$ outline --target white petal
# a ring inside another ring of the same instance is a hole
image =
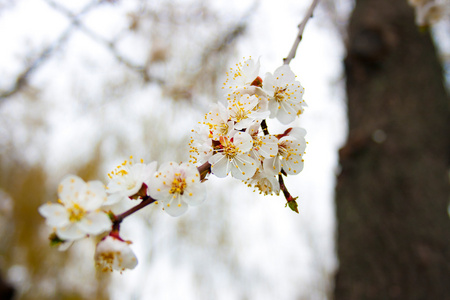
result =
[[[117,239],[111,236],[107,236],[107,237],[98,243],[96,249],[94,258],[98,267],[99,267],[104,271],[108,271],[117,270],[122,271],[126,269],[134,269],[137,264],[137,259],[135,255],[129,246],[127,242]]]
[[[278,111],[277,115],[277,119],[283,124],[288,124],[295,120],[295,119],[297,116],[297,111],[296,111],[287,103],[284,102],[280,104],[281,108]]]
[[[71,247],[73,243],[73,241],[65,241],[67,242],[62,242],[58,247],[58,251],[65,251]]]
[[[295,75],[290,68],[290,66],[284,64],[275,70],[274,75],[276,77],[278,77],[277,82],[280,85],[278,86],[282,86],[286,84],[286,83],[290,83],[295,81]]]
[[[157,170],[157,162],[152,162],[148,164],[147,164],[143,171],[144,172],[143,177],[143,182],[148,186],[149,186],[151,181],[154,177],[155,174]]]
[[[232,176],[236,178],[241,180],[245,180],[251,177],[255,174],[257,167],[256,161],[244,154],[242,155],[238,155],[235,159],[235,165],[232,166],[231,169]]]
[[[86,233],[79,228],[76,224],[77,223],[71,223],[71,224],[65,227],[59,228],[56,229],[56,232],[57,236],[63,240],[71,241],[83,238],[86,236]]]
[[[218,153],[214,155],[209,159],[209,163],[211,164],[211,172],[215,175],[220,178],[222,178],[227,176],[229,172],[229,160],[223,155],[219,153]]]
[[[268,108],[270,112],[270,118],[276,118],[276,117],[278,113],[278,109],[279,105],[277,101],[273,99],[270,99],[269,101]]]
[[[103,212],[90,212],[80,221],[76,223],[79,228],[86,233],[96,235],[102,233],[106,231],[111,230],[112,222],[108,215]]]
[[[181,215],[185,213],[188,209],[188,204],[183,201],[178,197],[169,203],[164,203],[164,211],[170,215],[174,217],[180,216]]]
[[[197,168],[193,165],[189,163],[181,163],[179,167],[180,171],[181,169],[183,174],[184,173],[186,180],[192,181],[190,180],[193,179],[197,181],[199,181],[200,177],[200,175]]]
[[[192,185],[191,185],[187,187],[183,195],[183,201],[190,205],[195,206],[202,204],[205,201],[206,197],[206,190],[203,184],[199,183],[196,184]]]
[[[103,204],[104,206],[109,205],[113,205],[118,203],[121,201],[128,199],[128,197],[121,192],[118,192],[111,194],[107,196],[107,201],[104,203]]]
[[[70,221],[69,220],[69,216],[65,207],[59,204],[55,203],[47,203],[39,207],[39,212],[42,216],[46,218],[46,223],[48,226],[55,227],[63,227],[69,225]]]
[[[276,156],[276,157],[265,159],[263,163],[264,172],[273,176],[278,175],[281,170],[281,164],[279,156]]]
[[[238,132],[234,135],[233,144],[237,147],[238,147],[241,152],[246,152],[250,151],[251,148],[252,150],[253,144],[253,139],[248,133],[242,132]]]
[[[278,152],[278,139],[274,136],[270,135],[266,135],[266,136],[261,137],[261,139],[263,143],[260,148],[259,153],[261,155],[265,158],[269,158],[275,156]]]
[[[59,198],[63,204],[69,204],[77,198],[78,194],[82,191],[84,191],[86,183],[79,177],[75,175],[67,175],[61,182],[58,187],[58,194]]]
[[[289,136],[293,136],[295,138],[300,141],[303,140],[307,133],[305,129],[299,127],[295,127],[289,132]]]
[[[99,181],[90,181],[86,183],[86,187],[84,195],[80,193],[78,204],[87,210],[94,210],[100,208],[107,200],[107,196],[105,187],[103,183]]]
[[[304,164],[301,157],[299,156],[291,156],[288,160],[284,160],[283,163],[283,169],[286,173],[291,175],[295,175],[301,172],[303,169]]]

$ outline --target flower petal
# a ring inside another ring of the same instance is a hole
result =
[[[257,167],[256,161],[252,158],[245,154],[241,154],[234,158],[235,165],[231,167],[231,170],[232,176],[236,178],[241,180],[245,180],[251,177],[255,174]]]
[[[216,176],[220,178],[223,178],[227,176],[229,172],[230,164],[228,158],[221,154],[222,153],[218,153],[214,155],[209,159],[209,163],[211,164],[211,172]]]
[[[181,199],[180,197],[177,197],[168,203],[164,203],[164,211],[170,215],[174,217],[177,217],[185,213],[188,209],[188,204]]]
[[[62,180],[58,187],[58,194],[59,198],[63,204],[71,204],[71,202],[76,201],[77,198],[80,192],[80,191],[84,190],[86,183],[79,177],[75,175],[68,175]]]
[[[117,239],[111,236],[107,236],[107,237],[98,243],[96,249],[94,258],[97,266],[101,268],[104,271],[108,271],[117,270],[122,271],[126,269],[134,269],[137,264],[137,259],[135,255],[129,246],[128,242]]]
[[[80,221],[76,223],[79,229],[89,234],[97,235],[106,231],[111,230],[112,222],[108,215],[103,212],[98,212],[94,211],[89,213]]]
[[[199,183],[197,184],[191,185],[187,187],[183,195],[183,201],[190,205],[195,206],[202,204],[206,199],[206,190],[203,184]]]
[[[56,229],[56,233],[58,237],[64,240],[71,241],[83,238],[86,236],[86,233],[79,228],[76,224],[77,223],[72,223],[68,225],[69,226],[58,228]]]
[[[103,183],[99,181],[87,181],[84,196],[81,192],[78,200],[78,204],[82,206],[86,210],[95,210],[99,208],[107,202],[107,196],[105,187]]]
[[[55,227],[63,227],[69,225],[70,221],[69,220],[69,216],[66,209],[62,205],[55,203],[47,203],[39,207],[39,212],[42,216],[46,218],[46,223],[48,226]]]

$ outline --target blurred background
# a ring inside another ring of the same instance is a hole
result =
[[[414,144],[434,143],[436,151],[422,156],[442,159],[435,162],[439,195],[419,195],[416,212],[431,199],[439,198],[434,211],[427,215],[427,223],[436,211],[440,225],[430,224],[440,233],[427,240],[427,229],[418,238],[423,242],[416,252],[426,259],[418,264],[441,279],[439,294],[445,293],[445,275],[449,275],[448,214],[448,100],[442,79],[449,77],[449,21],[444,19],[430,29],[438,47],[436,53],[427,29],[420,30],[414,22],[414,10],[404,1],[394,9],[380,7],[361,13],[365,21],[349,23],[359,30],[347,30],[348,20],[355,5],[354,0],[321,1],[307,27],[291,67],[304,87],[308,107],[298,122],[292,125],[306,128],[308,145],[303,173],[285,179],[291,194],[299,197],[299,216],[286,208],[284,197],[258,195],[237,180],[212,177],[205,183],[208,195],[206,203],[177,218],[172,218],[156,207],[148,207],[123,222],[122,238],[130,239],[139,261],[137,268],[123,273],[104,274],[95,269],[93,258],[96,240],[88,239],[77,242],[65,253],[50,247],[48,241],[49,230],[36,209],[43,203],[56,200],[56,186],[65,174],[76,174],[87,180],[107,180],[106,174],[131,155],[146,162],[187,161],[190,131],[216,101],[221,101],[220,88],[228,68],[250,56],[261,60],[261,75],[274,71],[288,54],[310,1],[164,0],[69,1],[65,0],[0,0],[0,246],[0,289],[6,300],[12,291],[17,299],[333,299],[381,299],[376,291],[385,290],[384,283],[370,291],[362,287],[350,296],[348,281],[355,283],[355,279],[338,273],[337,290],[343,292],[333,296],[339,255],[343,273],[347,262],[361,254],[361,272],[369,274],[374,263],[356,245],[374,246],[361,240],[366,236],[377,236],[378,224],[365,221],[372,215],[389,213],[397,220],[402,220],[403,199],[412,192],[402,179],[397,186],[389,186],[388,191],[406,191],[398,196],[386,191],[380,199],[398,200],[398,211],[387,205],[379,209],[370,203],[360,209],[352,199],[365,199],[361,203],[380,202],[375,193],[384,189],[379,179],[388,175],[373,169],[386,156],[398,160],[391,147],[379,149],[387,141],[400,141],[391,137],[389,122],[397,116],[384,113],[391,108],[376,99],[396,102],[386,95],[376,93],[382,83],[375,80],[378,88],[372,87],[373,75],[384,77],[383,71],[390,72],[388,60],[397,61],[412,47],[395,38],[403,31],[377,26],[377,11],[394,11],[381,19],[405,26],[430,47],[416,55],[429,57],[437,67],[422,75],[436,83],[435,93],[426,82],[425,96],[416,93],[411,99],[438,99],[442,121],[432,125],[434,135],[443,145],[430,140],[413,140]],[[350,93],[354,95],[370,95],[380,106],[351,105],[360,98],[346,98],[346,83],[370,90]],[[412,281],[395,284],[388,298],[409,299],[407,291]],[[383,237],[380,248],[373,247],[375,257],[396,253],[397,232],[386,249]],[[364,126],[354,120],[349,110],[356,111],[357,120],[367,120],[364,112],[383,122]],[[365,179],[379,184],[371,189],[356,181],[368,173],[381,176]],[[356,236],[337,240],[336,231],[342,236],[367,224],[369,229],[357,231]],[[275,122],[268,122],[272,131],[286,129]],[[389,263],[386,269],[372,271],[382,277],[389,272]],[[339,173],[339,183],[335,201],[336,177]],[[387,231],[399,224],[388,222]],[[351,221],[336,228],[341,219]],[[425,108],[420,104],[413,104],[420,110]],[[405,122],[415,120],[409,114]],[[376,163],[367,165],[358,159]],[[422,182],[419,187],[434,185]],[[341,253],[338,249],[355,249]],[[419,220],[413,213],[408,218]]]

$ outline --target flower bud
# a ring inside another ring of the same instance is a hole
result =
[[[96,249],[94,258],[97,266],[104,272],[108,271],[112,272],[114,270],[124,271],[126,269],[134,269],[137,264],[137,259],[134,253],[131,249],[129,245],[132,242],[124,241],[119,238],[111,236],[108,236],[98,243]]]

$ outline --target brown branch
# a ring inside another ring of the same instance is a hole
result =
[[[264,135],[269,135],[268,127],[265,118],[261,123],[261,127],[263,131]]]
[[[303,32],[308,21],[313,15],[313,12],[319,1],[320,0],[313,0],[313,1],[305,16],[303,20],[298,26],[299,29],[297,37],[287,57],[283,59],[284,64],[289,64],[294,57],[295,57],[297,49],[302,38]]]
[[[299,197],[292,197],[292,196],[285,185],[284,182],[282,175],[283,174],[279,174],[278,178],[280,186],[280,188],[282,191],[286,199],[287,203],[286,205],[290,207],[294,212],[299,213],[298,210],[298,205],[296,201],[296,199]],[[287,174],[283,171],[281,172],[285,175]]]

